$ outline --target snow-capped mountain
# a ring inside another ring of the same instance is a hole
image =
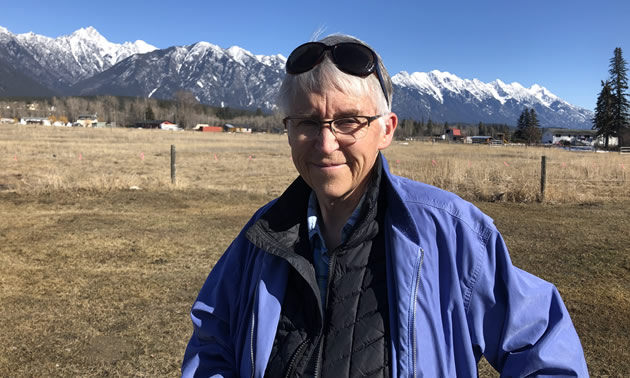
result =
[[[392,77],[395,90],[394,109],[402,118],[427,119],[454,122],[459,121],[514,124],[525,107],[534,108],[543,127],[561,127],[585,129],[591,129],[593,115],[591,111],[574,106],[556,96],[547,89],[536,84],[527,89],[518,83],[507,84],[498,79],[489,83],[485,83],[479,80],[462,79],[450,73],[435,70],[428,73],[417,72],[412,74],[402,71]]]
[[[285,58],[281,55],[267,56],[255,55],[237,46],[223,49],[206,41],[187,46],[173,47],[140,55],[135,55],[105,71],[79,83],[71,88],[74,93],[83,95],[94,94],[106,94],[151,97],[171,99],[178,90],[184,89],[193,93],[200,102],[219,106],[223,105],[237,108],[270,110],[274,108],[275,99],[284,73]]]
[[[187,46],[177,46],[159,50],[143,41],[120,44],[110,43],[92,27],[80,29],[68,36],[52,38],[30,33],[15,35],[0,26],[0,95],[49,95],[50,93],[82,95],[121,95],[172,99],[178,90],[191,91],[201,103],[237,108],[275,110],[275,100],[284,72],[285,57],[281,55],[257,55],[236,46],[225,49],[207,42],[200,42]],[[475,79],[462,79],[451,73],[434,70],[428,73],[403,71],[393,76],[394,90],[393,110],[402,118],[429,119],[440,122],[493,123],[515,124],[524,107],[535,108],[542,127],[558,127],[591,129],[592,111],[573,106],[537,84],[527,89],[518,83],[507,84],[499,80],[488,83]]]
[[[52,38],[32,33],[18,34],[12,34],[5,28],[0,27],[0,57],[6,65],[29,76],[50,89],[61,94],[65,93],[68,87],[77,82],[90,77],[111,67],[117,63],[134,54],[150,52],[157,48],[142,41],[120,44],[109,42],[92,27],[79,29],[70,35]]]

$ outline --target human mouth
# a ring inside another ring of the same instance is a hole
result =
[[[311,164],[320,169],[326,170],[330,170],[339,168],[345,165],[345,163],[325,162],[315,162]]]

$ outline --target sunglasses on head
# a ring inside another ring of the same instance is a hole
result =
[[[359,43],[351,42],[343,42],[330,46],[320,42],[308,42],[297,47],[290,55],[286,63],[286,70],[288,74],[299,74],[309,71],[322,62],[326,51],[330,51],[331,59],[334,64],[342,71],[348,74],[361,77],[365,77],[376,71],[378,79],[389,107],[389,101],[382,73],[379,65],[379,61],[375,52],[368,47]]]

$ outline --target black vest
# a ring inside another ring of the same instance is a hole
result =
[[[322,313],[320,297],[312,264],[312,253],[306,227],[306,209],[310,188],[299,178],[289,188],[267,214],[261,218],[262,224],[249,230],[248,237],[253,243],[287,260],[291,266],[277,330],[265,376],[270,377],[302,377],[307,367],[315,367],[319,377],[389,377],[391,368],[389,315],[388,310],[385,248],[383,218],[386,207],[384,191],[380,191],[382,164],[379,154],[361,211],[361,215],[347,241],[330,252],[330,264],[325,317]],[[278,243],[271,242],[259,233],[264,231]],[[285,212],[281,221],[275,218]]]

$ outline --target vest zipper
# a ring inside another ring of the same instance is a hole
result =
[[[291,360],[289,365],[288,366],[285,376],[285,378],[289,378],[291,374],[292,374],[294,369],[294,365],[298,357],[302,355],[304,349],[308,343],[308,338],[302,342],[298,347]]]
[[[331,255],[329,260],[328,269],[328,277],[326,291],[326,296],[325,305],[322,309],[322,331],[319,341],[317,358],[315,362],[314,378],[318,378],[319,376],[320,361],[322,357],[323,353],[324,334],[326,321],[325,315],[328,302],[329,298],[328,291],[330,286],[331,280],[331,269],[334,264],[334,260],[336,256],[337,247],[335,250],[331,251]]]
[[[420,261],[418,267],[415,286],[412,300],[413,305],[412,320],[412,329],[411,333],[412,339],[412,350],[413,372],[413,377],[416,378],[417,376],[417,360],[416,362],[417,354],[417,349],[416,326],[416,310],[417,306],[416,304],[419,287],[420,283],[421,275],[421,271],[423,263],[424,257],[424,250],[420,247],[420,254],[421,252]]]

